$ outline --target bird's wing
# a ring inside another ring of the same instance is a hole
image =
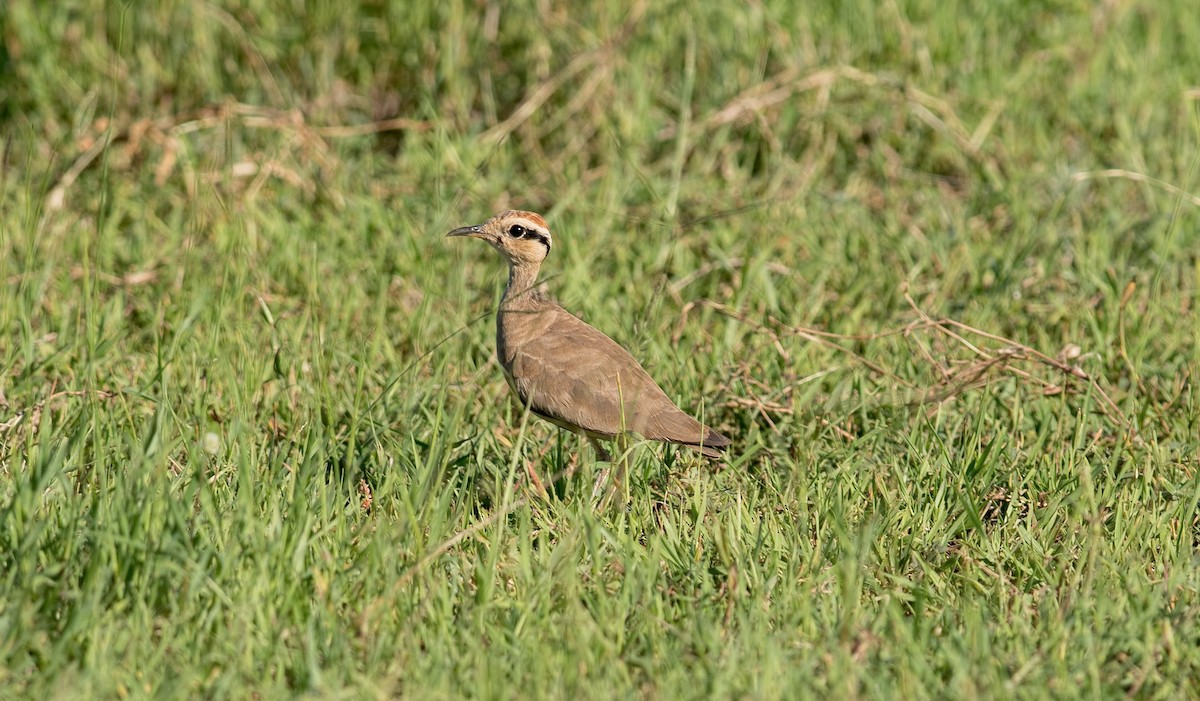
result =
[[[533,411],[554,421],[595,435],[612,436],[628,429],[648,438],[682,443],[715,445],[725,437],[705,429],[700,423],[677,407],[631,355],[609,337],[564,310],[554,308],[525,317],[513,316],[501,323],[525,324],[525,330],[505,335],[523,340],[504,349],[510,374],[519,398]]]

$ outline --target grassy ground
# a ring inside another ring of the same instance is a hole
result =
[[[9,1],[2,12],[0,259],[0,698],[247,698],[313,697],[1176,698],[1200,696],[1198,298],[1200,283],[1200,7],[1191,1],[1009,2],[647,3],[297,3],[278,0],[138,3]],[[493,252],[440,234],[513,205],[545,212],[557,237],[547,280],[561,302],[632,349],[674,397],[736,439],[728,460],[716,466],[656,445],[638,448],[628,509],[593,509],[586,475],[536,495],[524,475],[596,468],[586,445],[513,409],[493,356],[492,311],[505,273]]]

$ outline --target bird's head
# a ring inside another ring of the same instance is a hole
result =
[[[541,263],[549,253],[552,241],[546,221],[539,215],[532,212],[516,210],[508,210],[493,217],[482,224],[457,228],[447,234],[447,237],[465,236],[484,240],[506,257],[512,265],[536,265]]]

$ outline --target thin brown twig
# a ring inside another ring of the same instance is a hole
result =
[[[929,327],[940,327],[942,324],[928,316],[916,303],[906,289],[903,296],[913,310]],[[943,332],[955,339],[978,355],[989,360],[991,356],[974,345],[959,335],[943,328]]]
[[[756,120],[769,125],[772,121],[764,118],[767,110],[787,102],[794,95],[818,89],[820,110],[824,111],[830,88],[843,79],[871,88],[885,87],[896,92],[915,116],[955,144],[964,155],[978,165],[992,184],[1001,183],[1002,168],[996,159],[983,151],[981,147],[1004,107],[1003,101],[994,106],[972,133],[968,131],[948,101],[887,76],[879,75],[846,65],[820,69],[806,75],[794,67],[786,68],[774,76],[741,92],[721,108],[700,121],[702,131],[715,129],[729,124]],[[661,139],[673,138],[675,128],[669,128],[658,134]]]
[[[784,330],[791,334],[833,349],[850,356],[864,366],[876,373],[890,378],[902,384],[911,389],[917,389],[912,384],[880,365],[871,361],[860,354],[833,342],[829,339],[817,334],[810,334],[807,328],[788,326],[768,316],[768,320],[778,325]],[[751,319],[740,312],[724,304],[708,299],[698,301],[712,308],[722,315],[728,316],[760,330],[772,332],[765,324]]]
[[[1141,173],[1122,169],[1106,169],[1108,170],[1075,172],[1071,177],[1072,182],[1079,183],[1095,179],[1125,179],[1154,186],[1179,197],[1195,206],[1200,206],[1200,196],[1195,195],[1172,184]]]
[[[1072,365],[1052,357],[1018,341],[985,331],[956,320],[948,318],[933,320],[923,313],[906,290],[905,298],[914,309],[925,318],[935,322],[938,328],[944,333],[958,340],[983,358],[990,358],[991,356],[970,343],[960,335],[949,330],[950,327],[984,338],[1002,343],[1025,354],[1029,357],[1062,372],[1065,376],[1086,382],[1101,400],[1105,413],[1132,435],[1136,435],[1136,429],[1100,384],[1078,365]]]
[[[506,119],[481,134],[481,141],[485,143],[498,143],[504,140],[526,122],[561,88],[577,75],[590,66],[611,61],[617,54],[616,50],[632,35],[647,7],[647,3],[643,0],[633,6],[627,19],[620,29],[600,47],[577,55],[554,75],[538,84]]]
[[[79,156],[46,197],[45,207],[47,211],[56,211],[63,207],[67,192],[78,178],[91,164],[113,141],[113,131],[107,131]]]
[[[96,390],[66,390],[55,392],[30,406],[18,411],[5,421],[0,424],[0,433],[6,432],[16,427],[28,416],[32,417],[32,422],[36,423],[47,406],[58,399],[70,397],[80,397],[93,394],[101,399],[109,399],[115,397],[117,393],[109,390],[100,389]]]
[[[787,325],[768,316],[769,322],[781,330],[845,354],[875,373],[889,378],[920,394],[916,403],[940,403],[969,390],[986,385],[988,376],[996,372],[1005,372],[1039,385],[1044,395],[1060,394],[1065,387],[1014,365],[1017,361],[1032,361],[1060,372],[1067,378],[1086,383],[1099,399],[1102,413],[1136,438],[1136,429],[1101,384],[1078,365],[1069,363],[1078,353],[1061,358],[1054,358],[1024,343],[980,329],[950,318],[937,318],[927,315],[905,289],[903,296],[918,319],[897,328],[870,334],[846,335]],[[941,364],[921,342],[914,343],[930,366],[939,370],[941,378],[934,387],[921,388],[899,377],[892,371],[833,341],[837,339],[854,340],[871,340],[900,335],[907,338],[919,331],[935,331],[967,349],[979,360],[974,362]],[[777,342],[779,337],[775,330],[735,309],[711,300],[700,300],[703,304],[767,334]],[[761,414],[766,410],[788,414],[758,397],[747,399],[730,399],[727,405],[755,409]],[[972,336],[1003,344],[1000,349],[985,349],[967,337]]]

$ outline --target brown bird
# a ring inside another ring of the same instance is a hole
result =
[[[551,250],[552,238],[546,222],[538,213],[510,210],[494,216],[483,224],[457,228],[446,236],[484,239],[509,261],[509,280],[497,313],[497,357],[510,386],[521,403],[537,416],[589,439],[601,460],[609,460],[608,452],[598,441],[618,440],[618,447],[630,433],[649,439],[688,446],[711,458],[718,458],[731,441],[679,409],[634,358],[616,342],[549,299],[537,285],[539,268]]]

